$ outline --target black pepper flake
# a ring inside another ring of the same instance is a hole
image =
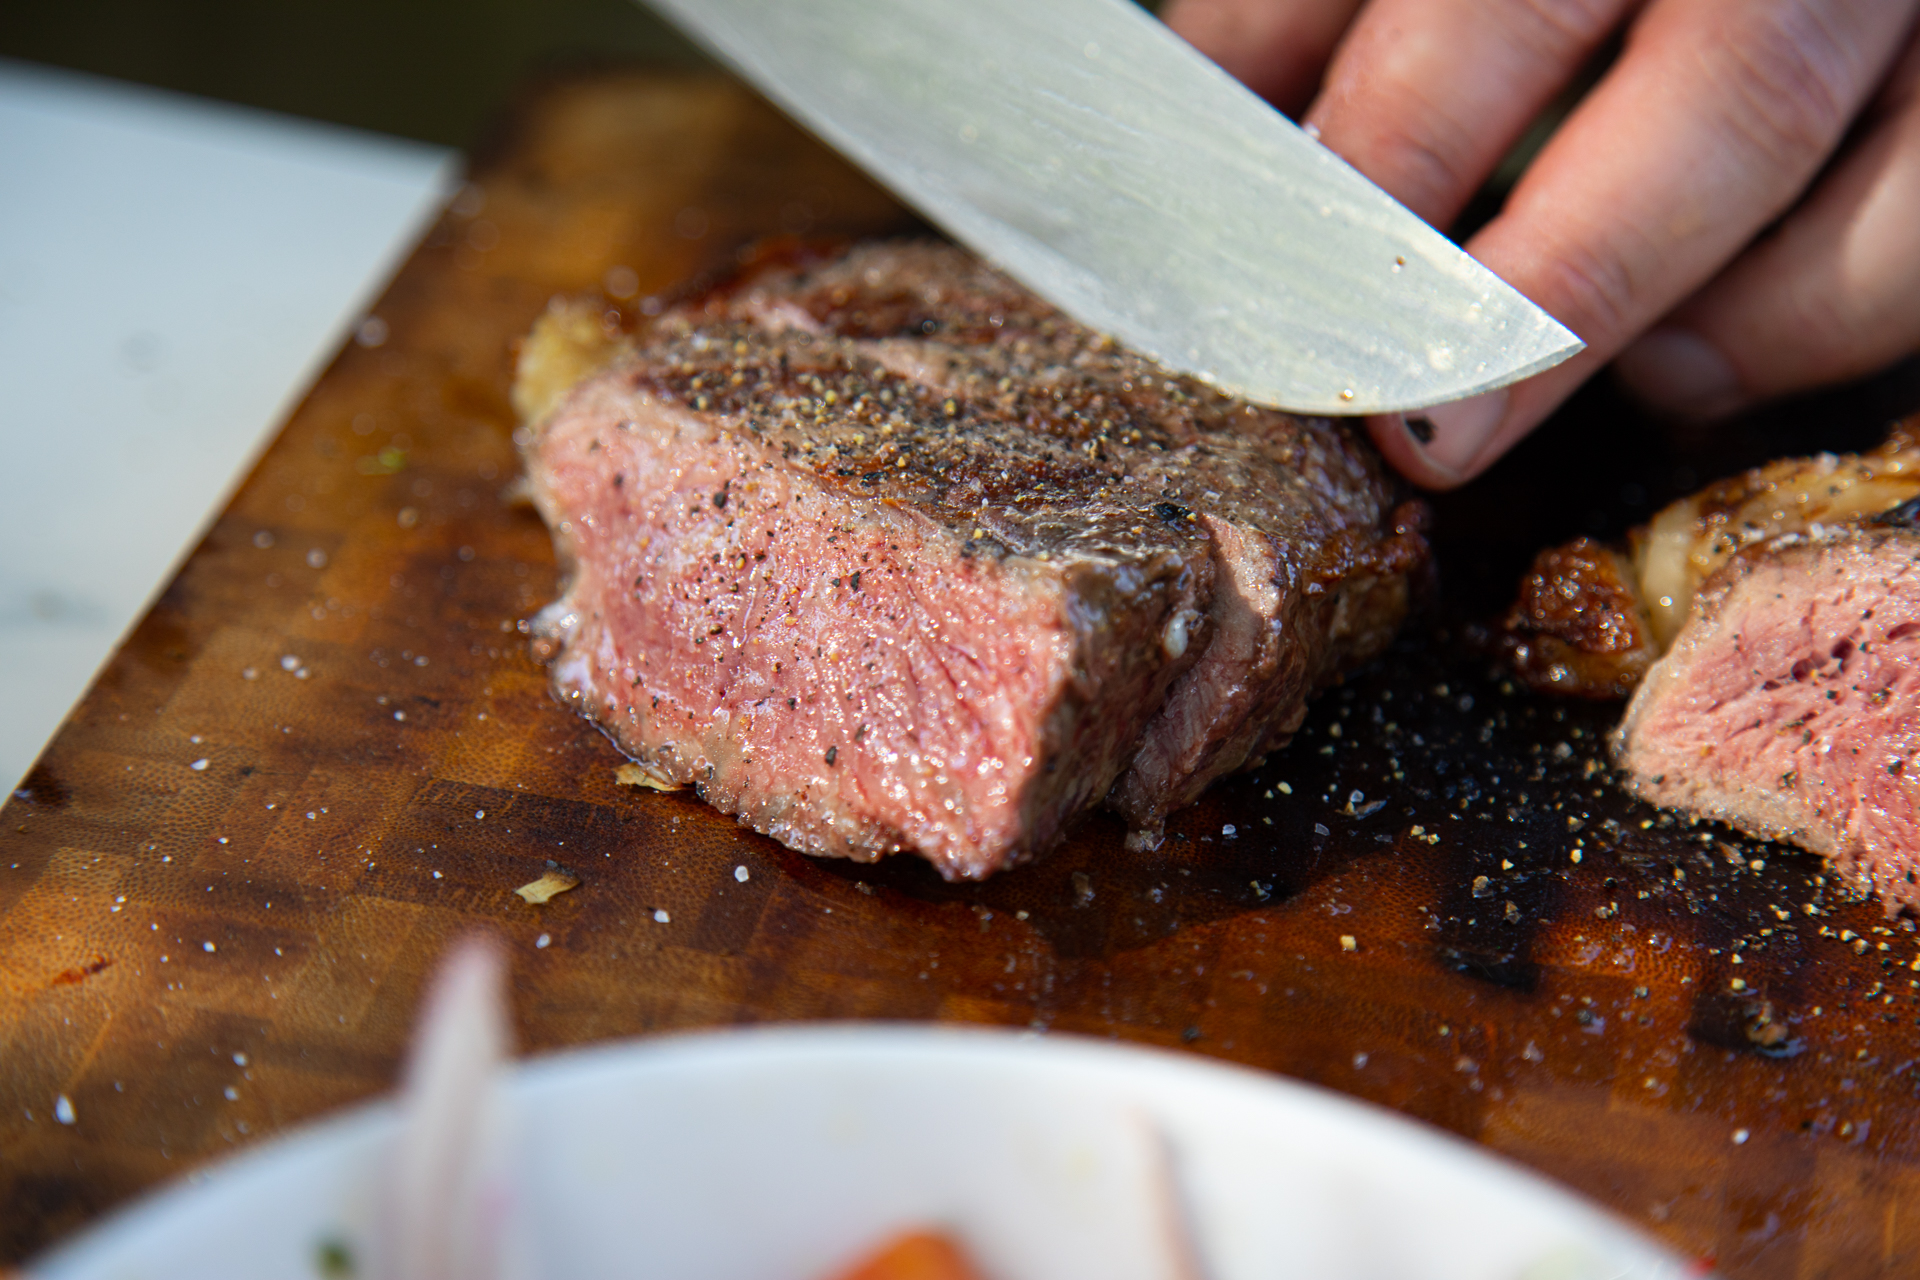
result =
[[[715,493],[712,500],[715,507],[722,509],[726,507],[728,499],[728,494],[726,488],[724,487]]]
[[[824,756],[825,763],[829,766],[834,765],[837,757],[837,744],[828,748]]]
[[[1872,518],[1870,522],[1876,525],[1897,527],[1920,528],[1920,496],[1908,500],[1891,509]]]
[[[861,579],[862,575],[860,571],[856,571],[851,575],[850,582],[851,589],[856,592],[860,591],[861,587]]]
[[[1193,519],[1193,513],[1187,508],[1175,503],[1162,501],[1155,504],[1152,509],[1154,515],[1163,521],[1172,524]]]

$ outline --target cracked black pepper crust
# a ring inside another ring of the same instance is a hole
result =
[[[1305,582],[1339,580],[1379,535],[1394,494],[1369,446],[1345,422],[1299,417],[1241,402],[1150,361],[1077,324],[958,248],[930,242],[900,242],[823,255],[788,249],[785,265],[756,264],[744,286],[720,288],[663,316],[642,335],[644,354],[623,371],[637,390],[681,404],[756,436],[829,487],[916,509],[965,532],[974,554],[1138,560],[1190,549],[1205,536],[1193,513],[1202,511],[1262,530],[1290,552]]]

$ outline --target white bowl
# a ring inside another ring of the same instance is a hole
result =
[[[1680,1277],[1693,1269],[1576,1197],[1455,1138],[1312,1087],[1183,1055],[1063,1038],[935,1028],[820,1026],[676,1036],[554,1055],[517,1068],[507,1089],[521,1129],[523,1187],[538,1273],[548,1280],[820,1280],[899,1229],[932,1224],[958,1236],[994,1280],[1171,1280],[1164,1175],[1170,1172],[1209,1280],[1304,1277],[1314,1280],[1563,1280]],[[44,1280],[220,1280],[225,1277],[324,1277],[328,1258],[363,1257],[397,1120],[391,1104],[370,1104],[265,1145],[131,1207],[41,1260],[29,1273]]]

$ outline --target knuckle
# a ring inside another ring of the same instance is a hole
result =
[[[1419,135],[1401,137],[1394,148],[1393,167],[1397,174],[1403,202],[1426,218],[1448,217],[1461,192],[1470,190],[1474,176],[1472,139],[1459,123],[1439,113],[1428,112]]]
[[[1314,112],[1324,120],[1323,140],[1373,181],[1422,218],[1437,224],[1449,219],[1474,182],[1475,132],[1456,116],[1453,103],[1401,80],[1378,79],[1360,89],[1340,84],[1323,94],[1322,105]]]
[[[1779,165],[1800,169],[1818,162],[1833,148],[1848,124],[1864,73],[1861,55],[1809,5],[1794,4],[1783,13],[1755,21],[1722,44],[1721,72],[1731,127],[1759,152]]]
[[[1553,310],[1594,348],[1609,349],[1631,336],[1641,326],[1644,296],[1625,255],[1588,246],[1564,245],[1550,262],[1555,278],[1548,292],[1565,302]]]
[[[1619,6],[1616,0],[1520,0],[1521,21],[1514,26],[1541,53],[1562,57],[1577,54],[1595,44],[1608,33],[1618,17]]]

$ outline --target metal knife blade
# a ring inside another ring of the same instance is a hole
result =
[[[1241,397],[1303,413],[1362,414],[1418,408],[1486,391],[1548,368],[1583,348],[1578,338],[1127,0],[645,0],[698,38],[784,109],[956,238],[1086,325]]]

